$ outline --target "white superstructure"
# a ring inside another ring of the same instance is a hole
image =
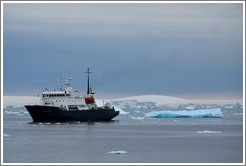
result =
[[[78,90],[73,91],[72,86],[72,78],[68,78],[68,80],[66,80],[65,85],[66,85],[65,90],[63,90],[59,88],[56,90],[52,91],[45,89],[42,93],[41,99],[43,103],[43,105],[59,107],[63,110],[82,110],[95,109],[98,107],[97,106],[94,99],[93,94],[81,95]]]

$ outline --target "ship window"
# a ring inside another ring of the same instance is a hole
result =
[[[68,105],[69,110],[74,110],[78,109],[77,105]]]

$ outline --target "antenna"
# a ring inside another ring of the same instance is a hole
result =
[[[89,81],[89,74],[93,72],[88,71],[91,69],[89,68],[87,68],[87,72],[84,72],[88,74],[88,81],[87,90],[87,94],[90,94],[90,90]]]

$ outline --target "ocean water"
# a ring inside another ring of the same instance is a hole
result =
[[[24,108],[8,107],[3,109],[3,163],[243,163],[243,117],[242,110],[230,109],[222,109],[223,114],[223,118],[144,118],[145,113],[149,110],[140,111],[128,110],[128,114],[118,116],[109,122],[82,122],[60,123],[33,123],[31,118],[28,113]]]

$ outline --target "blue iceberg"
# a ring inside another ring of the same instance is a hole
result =
[[[145,115],[145,118],[222,118],[223,116],[222,112],[220,108],[215,108],[217,109],[203,109],[195,110],[185,111],[187,110],[179,111],[154,111],[150,112]]]

